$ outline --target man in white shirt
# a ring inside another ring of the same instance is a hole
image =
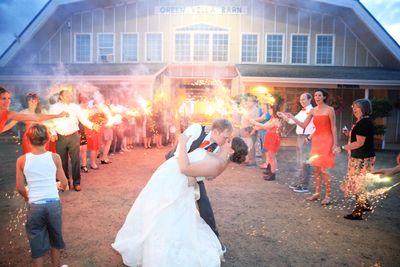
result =
[[[297,141],[296,151],[297,161],[298,165],[301,169],[299,180],[297,184],[288,186],[296,192],[303,193],[309,192],[308,185],[309,187],[309,177],[311,174],[311,167],[307,160],[309,156],[311,145],[310,141],[310,137],[315,130],[315,128],[312,120],[305,129],[298,126],[296,127]],[[295,118],[302,122],[304,122],[313,107],[311,104],[312,96],[308,93],[303,93],[300,97],[300,103],[303,109],[295,115]],[[296,124],[293,120],[289,119],[285,120],[290,124]]]
[[[190,137],[187,143],[187,151],[190,152],[198,148],[203,148],[210,152],[214,152],[218,151],[219,147],[229,141],[232,135],[233,127],[229,121],[225,119],[218,119],[213,122],[210,133],[206,133],[205,126],[198,124],[192,124],[182,133]],[[217,229],[213,212],[206,190],[204,183],[205,177],[196,177],[200,193],[200,197],[197,201],[200,215],[215,233],[219,239],[219,233]],[[167,159],[173,156],[175,151],[179,151],[179,147],[170,151],[166,156]],[[221,242],[223,251],[227,250]],[[216,177],[207,177],[208,181]]]
[[[72,102],[72,93],[68,90],[64,90],[60,92],[59,98],[59,102],[51,106],[49,112],[52,114],[56,114],[62,112],[68,112],[69,117],[62,118],[53,120],[53,129],[57,134],[57,152],[60,156],[62,161],[63,169],[67,178],[69,178],[68,169],[68,159],[71,158],[73,186],[76,191],[81,191],[80,180],[81,180],[80,167],[80,146],[79,121],[88,128],[97,131],[100,129],[99,125],[90,122],[88,118],[84,116],[85,113],[81,110],[80,106]]]

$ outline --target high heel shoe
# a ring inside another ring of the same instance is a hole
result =
[[[276,174],[274,173],[272,173],[269,175],[264,176],[264,180],[269,181],[277,180],[276,179]]]
[[[112,161],[106,160],[101,160],[101,164],[110,164],[111,162]]]
[[[344,218],[350,220],[363,220],[362,216],[363,212],[362,211],[362,207],[358,205],[356,205],[356,207],[351,214],[345,215]]]
[[[81,166],[81,170],[83,170],[83,172],[88,173],[89,171],[87,167],[85,166]]]
[[[373,209],[369,201],[370,200],[366,200],[366,201],[362,207],[363,211],[372,211]]]
[[[263,174],[267,175],[265,176],[270,176],[272,173],[271,168],[272,167],[268,164],[266,168],[264,169],[263,170]]]
[[[331,202],[331,198],[330,197],[326,197],[321,201],[321,205],[324,205],[325,206],[330,204]]]
[[[90,164],[90,168],[94,170],[98,170],[100,168],[98,166],[94,167],[91,165]]]
[[[306,199],[310,201],[315,201],[319,199],[320,197],[320,193],[316,193],[311,196]]]

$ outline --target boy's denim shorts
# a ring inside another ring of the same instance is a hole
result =
[[[43,257],[50,248],[63,249],[65,245],[62,235],[62,215],[61,204],[59,200],[52,200],[42,204],[29,203],[29,207],[27,217],[26,231],[30,245],[32,258]]]

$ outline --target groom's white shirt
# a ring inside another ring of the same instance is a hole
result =
[[[200,137],[202,130],[202,125],[196,123],[191,125],[182,133],[186,135],[186,136],[190,136],[186,146],[186,151],[190,151],[189,150],[193,142]],[[206,141],[210,141],[211,136],[211,132],[207,134],[208,135],[204,138],[203,142]],[[196,177],[196,178],[197,181],[201,181],[205,180],[205,177]],[[213,153],[217,152],[219,148],[218,146],[214,151]],[[179,151],[179,143],[176,150],[177,151]],[[177,157],[177,153],[176,151],[174,155]]]

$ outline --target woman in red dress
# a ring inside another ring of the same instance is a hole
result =
[[[331,203],[331,178],[327,171],[329,169],[335,166],[335,153],[338,151],[335,118],[335,113],[333,108],[326,104],[328,93],[322,89],[317,89],[314,94],[314,99],[317,105],[317,106],[312,109],[306,119],[303,123],[298,120],[291,114],[287,113],[286,115],[294,121],[298,125],[303,128],[306,128],[312,118],[315,126],[315,132],[313,133],[309,163],[314,167],[315,183],[315,192],[308,200],[313,201],[318,200],[321,195],[321,176],[324,181],[326,189],[325,197],[320,204],[327,205]]]
[[[8,130],[13,127],[15,123],[12,122],[8,124],[6,124],[8,120],[21,121],[41,121],[68,116],[68,113],[63,112],[59,114],[55,115],[39,114],[24,114],[8,110],[10,106],[11,102],[11,93],[2,87],[0,87],[0,133],[4,132]]]
[[[270,120],[263,124],[260,123],[252,119],[249,119],[250,123],[260,128],[267,130],[267,133],[264,138],[264,147],[267,151],[267,155],[266,159],[267,167],[263,174],[265,174],[264,179],[268,181],[271,181],[276,179],[277,162],[276,158],[276,154],[280,147],[280,136],[279,132],[282,125],[277,115],[277,106],[275,105],[269,107],[269,113],[271,116]]]
[[[90,152],[90,162],[89,164],[90,168],[95,170],[100,169],[96,163],[97,156],[100,145],[101,140],[100,136],[100,132],[90,129],[82,125],[81,140],[81,154],[82,164],[81,168],[84,172],[88,172],[87,165],[86,151],[89,150]],[[89,107],[89,99],[83,96],[82,95],[79,100],[82,112],[84,112],[86,117],[90,120],[91,114],[92,116],[92,111]]]
[[[26,100],[28,107],[27,109],[21,111],[21,113],[28,114],[41,114],[42,112],[41,103],[40,105],[40,100],[37,94],[33,93],[30,93],[26,95]],[[27,129],[31,126],[33,122],[31,121],[26,121],[25,124],[25,132],[22,138],[22,150],[23,154],[25,154],[31,152],[32,148],[28,137],[26,133],[27,133]],[[56,142],[53,140],[49,140],[45,145],[46,150],[51,152],[56,153]],[[45,121],[44,125],[49,129],[49,125]]]

